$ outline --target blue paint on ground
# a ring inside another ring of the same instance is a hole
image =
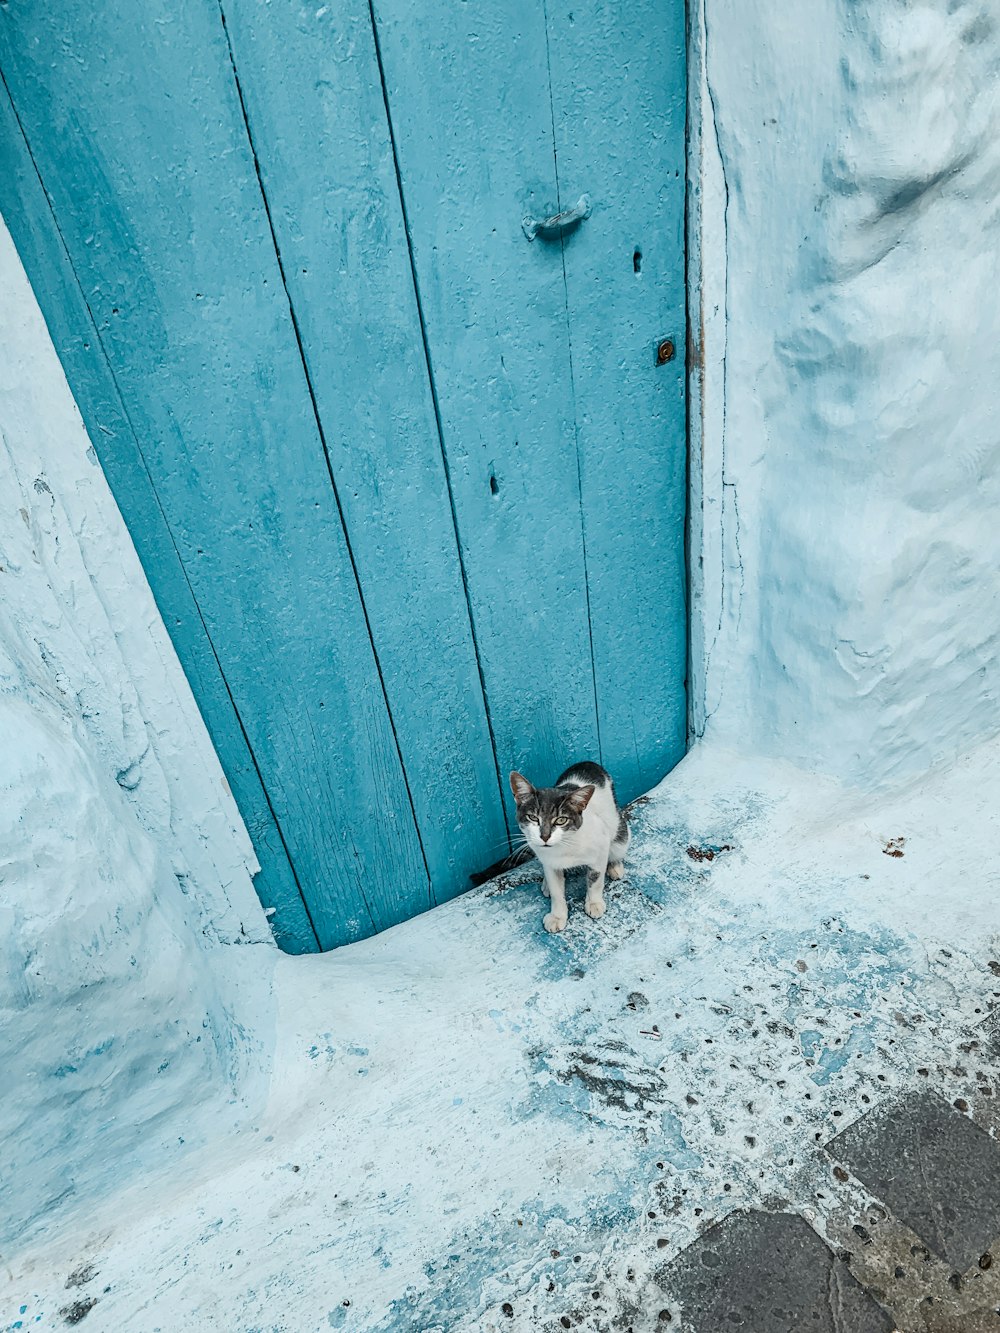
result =
[[[811,1060],[817,1058],[817,1052],[822,1049],[824,1038],[823,1034],[817,1030],[807,1029],[799,1033],[800,1047],[804,1058]]]

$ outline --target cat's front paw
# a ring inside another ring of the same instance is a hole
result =
[[[598,900],[585,900],[584,909],[587,915],[593,919],[598,919],[604,915],[606,910],[606,905],[603,899]]]
[[[561,915],[551,912],[546,915],[543,920],[543,925],[545,930],[550,933],[558,933],[564,930],[566,926],[568,918],[566,914]]]
[[[625,874],[625,867],[621,861],[616,863],[611,863],[607,866],[606,877],[611,880],[619,880],[623,878]]]

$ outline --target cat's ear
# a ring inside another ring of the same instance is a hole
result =
[[[596,789],[594,785],[588,785],[577,788],[570,794],[563,798],[562,804],[575,814],[582,815],[594,793]]]
[[[519,773],[513,771],[510,775],[510,784],[515,799],[518,803],[522,803],[534,794],[534,789],[531,783]]]

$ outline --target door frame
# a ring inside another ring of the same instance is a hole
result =
[[[708,67],[711,34],[706,15],[706,0],[686,0],[687,46],[687,170],[685,216],[685,248],[687,307],[687,407],[688,463],[687,502],[688,648],[688,749],[702,736],[716,701],[720,673],[709,670],[728,608],[740,607],[743,572],[739,549],[739,513],[735,483],[726,477],[725,432],[727,384],[726,344],[728,315],[728,255],[727,244],[729,189]]]

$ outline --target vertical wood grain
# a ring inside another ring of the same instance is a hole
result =
[[[686,416],[685,383],[686,313],[684,234],[686,83],[685,7],[681,0],[546,0],[554,135],[564,207],[586,189],[593,201],[592,216],[563,242],[589,575],[589,595],[603,758],[626,801],[653,785],[682,757],[686,743]],[[671,361],[657,365],[656,348],[662,339],[671,339],[676,353]]]
[[[417,278],[486,690],[501,768],[521,767],[541,782],[555,776],[566,756],[597,756],[598,746],[564,286],[559,248],[525,241],[522,217],[555,211],[556,193],[543,7],[502,0],[487,6],[440,0],[375,0],[374,9]]]
[[[293,0],[279,7],[259,0],[223,0],[226,23],[264,188],[369,618],[436,901],[464,889],[469,872],[506,838],[503,804],[479,676],[424,350],[367,0],[322,7]]]
[[[652,784],[682,756],[686,738],[686,625],[684,539],[686,500],[684,186],[685,120],[685,19],[682,0],[622,8],[608,3],[459,5],[423,0],[417,12],[400,0],[374,0],[417,274],[492,718],[501,759],[543,776],[576,756],[600,757],[615,775],[626,800]],[[593,215],[563,240],[526,242],[520,220],[570,207],[585,192],[593,199]],[[655,348],[669,336],[678,353],[666,366],[655,365]]]

